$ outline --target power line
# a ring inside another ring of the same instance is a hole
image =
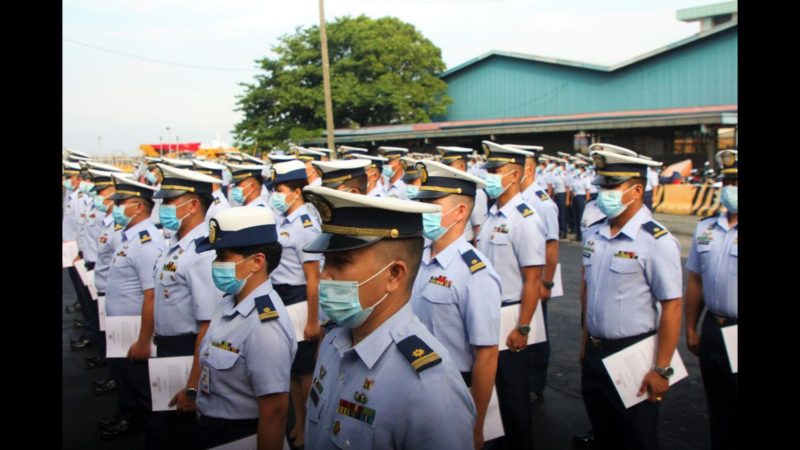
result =
[[[142,60],[154,63],[176,66],[186,68],[206,70],[227,71],[240,71],[254,72],[260,69],[229,68],[197,65],[173,62],[135,55],[127,53],[104,48],[94,45],[73,40],[66,38],[62,38],[63,41],[110,53],[123,56]]]

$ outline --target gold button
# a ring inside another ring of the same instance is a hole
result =
[[[341,424],[340,421],[337,420],[334,425],[333,430],[333,434],[334,436],[338,436],[339,433],[341,428]]]

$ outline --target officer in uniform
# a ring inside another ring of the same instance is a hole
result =
[[[654,167],[648,167],[647,172],[646,183],[646,189],[644,199],[644,203],[652,212],[653,208],[653,188],[659,184],[658,173]],[[644,155],[639,155],[645,159],[652,160],[652,158]]]
[[[322,179],[322,186],[333,189],[342,190],[363,195],[367,193],[368,183],[367,171],[372,165],[369,160],[352,158],[354,159],[342,159],[330,161],[315,161],[311,163],[319,173]]]
[[[262,194],[264,179],[262,173],[267,167],[263,165],[245,164],[227,164],[232,173],[233,182],[235,186],[231,191],[232,206],[265,207],[271,207]]]
[[[419,191],[421,184],[421,179],[418,171],[415,165],[418,160],[410,157],[401,157],[401,163],[404,173],[402,180],[406,185],[405,191],[406,191],[406,199],[414,200],[416,195]]]
[[[370,161],[371,163],[366,169],[367,180],[366,195],[373,197],[384,197],[385,195],[382,173],[384,165],[389,161],[388,159],[380,156],[375,156],[358,153],[356,153],[351,156],[344,159],[362,159]]]
[[[339,325],[325,336],[322,343],[307,404],[306,437],[305,448],[310,450],[341,448],[368,449],[414,449],[473,448],[472,427],[475,417],[475,409],[468,390],[447,350],[414,315],[409,300],[423,249],[423,213],[441,212],[440,206],[415,202],[376,198],[319,187],[304,188],[306,198],[317,206],[323,219],[321,235],[304,250],[308,252],[324,252],[326,261],[321,276],[319,295],[321,309]]]
[[[215,285],[226,294],[214,313],[207,331],[200,345],[200,378],[197,386],[198,440],[204,447],[213,447],[256,434],[259,449],[279,450],[283,448],[290,382],[290,370],[297,348],[294,328],[280,296],[274,291],[270,274],[279,264],[282,255],[275,223],[270,208],[232,208],[222,211],[211,221],[208,236],[196,243],[197,252],[216,249],[216,259],[212,264],[212,277]]]
[[[473,209],[464,231],[464,236],[467,241],[474,244],[475,239],[486,216],[488,208],[488,198],[484,189],[479,187],[476,192]],[[443,163],[458,170],[467,171],[467,159],[474,151],[468,148],[449,146],[436,146]],[[480,178],[476,173],[480,173],[478,170],[472,172],[468,172]]]
[[[93,186],[89,172],[87,161],[82,160],[78,163],[81,168],[79,175],[80,179],[77,193],[72,204],[76,241],[79,250],[79,254],[75,262],[82,258],[85,270],[92,270],[94,264],[93,255],[90,249],[89,225],[94,222],[94,210],[93,197],[91,193]],[[78,275],[77,270],[73,268],[71,272],[72,281],[78,297],[81,313],[84,320],[74,320],[75,327],[83,327],[80,337],[71,341],[71,348],[75,350],[83,349],[94,343],[95,332],[97,325],[93,318],[93,312],[95,308],[88,289]]]
[[[575,173],[573,187],[573,217],[571,218],[573,222],[573,228],[575,231],[577,240],[582,242],[582,231],[580,225],[581,220],[587,199],[588,187],[592,182],[586,175],[586,164],[579,160],[575,162]]]
[[[80,190],[80,165],[66,160],[62,161],[65,193],[62,217],[62,242],[77,241],[77,226],[76,207]],[[68,272],[71,281],[76,292],[77,298],[76,302],[66,307],[66,311],[70,313],[81,309],[81,294],[79,290],[82,284],[79,275],[74,267],[69,267]]]
[[[535,213],[539,216],[544,227],[543,232],[546,242],[546,260],[543,274],[541,292],[542,310],[546,333],[549,335],[547,315],[547,303],[550,298],[559,257],[558,207],[545,191],[539,189],[537,182],[537,175],[538,161],[543,151],[543,147],[531,145],[515,145],[509,144],[506,146],[532,152],[532,156],[526,158],[523,178],[520,186],[523,201],[532,206]],[[548,340],[531,346],[531,371],[530,375],[531,403],[535,403],[543,398],[543,393],[546,383],[550,352],[550,344]]]
[[[311,163],[313,161],[320,161],[327,157],[326,153],[297,146],[291,146],[290,149],[295,157],[299,160],[305,163],[307,180],[308,185],[318,186],[322,184],[321,178]]]
[[[206,229],[209,222],[219,211],[229,208],[230,204],[225,194],[222,189],[222,180],[225,169],[225,165],[194,159],[192,161],[195,172],[203,174],[220,180],[220,182],[212,185],[212,201],[206,213],[205,219]]]
[[[686,339],[689,350],[698,356],[708,404],[712,450],[738,448],[739,413],[738,402],[738,375],[732,372],[722,334],[723,328],[738,324],[738,154],[735,149],[717,152],[716,158],[721,169],[722,183],[721,202],[728,212],[702,219],[696,229],[686,267],[690,273],[686,293]],[[703,322],[701,336],[696,331],[700,316],[704,309],[707,309]]]
[[[597,203],[607,218],[590,226],[584,235],[583,248],[583,278],[580,291],[584,320],[581,351],[582,371],[581,391],[597,442],[603,449],[658,448],[657,422],[660,403],[669,388],[669,379],[673,371],[670,364],[679,339],[682,302],[681,287],[680,247],[678,241],[660,224],[654,221],[649,210],[642,207],[647,167],[655,164],[622,147],[599,143],[588,147],[598,169],[598,178],[593,182],[601,187]],[[602,362],[604,358],[657,333],[658,342],[654,368],[641,380],[640,395],[647,395],[647,400],[626,410]]]
[[[303,252],[304,246],[316,239],[320,232],[320,225],[315,214],[310,213],[310,205],[306,204],[301,191],[307,185],[306,165],[299,161],[292,161],[274,165],[272,179],[275,186],[275,192],[272,197],[273,207],[282,214],[276,218],[279,241],[283,249],[279,266],[272,272],[271,277],[274,289],[280,296],[286,306],[306,301],[307,319],[303,329],[304,340],[298,343],[297,353],[292,364],[291,377],[291,395],[295,417],[294,428],[290,434],[295,447],[302,447],[304,440],[305,402],[311,387],[311,374],[314,368],[314,358],[321,332],[318,310],[318,289],[321,258],[319,254]]]
[[[160,222],[172,234],[155,265],[154,339],[158,357],[194,356],[194,361],[186,386],[173,394],[170,406],[176,405],[177,412],[152,412],[153,425],[147,437],[149,446],[153,448],[181,448],[196,435],[196,423],[194,415],[200,369],[197,361],[199,345],[208,327],[212,315],[223,294],[215,288],[211,275],[211,265],[216,255],[214,251],[196,252],[196,241],[207,236],[206,213],[213,201],[212,186],[220,184],[220,179],[186,169],[160,164],[158,166],[164,177],[161,187],[153,196],[163,201],[160,211]]]
[[[408,153],[407,148],[380,146],[378,150],[379,155],[389,159],[388,163],[383,165],[382,173],[387,182],[385,186],[385,196],[407,200],[405,188],[405,184],[402,180],[404,173],[400,158]]]
[[[113,358],[109,363],[109,369],[117,387],[117,408],[115,416],[100,421],[100,432],[102,437],[111,438],[127,433],[137,416],[144,416],[146,430],[152,430],[154,425],[150,414],[151,404],[147,359],[151,356],[150,347],[154,329],[154,292],[155,282],[154,269],[157,261],[165,247],[164,239],[150,219],[153,206],[153,188],[113,172],[115,191],[111,198],[115,203],[113,214],[115,223],[122,226],[120,241],[115,250],[109,271],[106,292],[106,317],[121,316],[141,316],[141,324],[138,339],[129,349],[127,358]]]
[[[428,160],[416,163],[422,184],[416,200],[441,206],[444,213],[423,213],[424,236],[432,242],[423,249],[421,265],[414,284],[411,301],[414,312],[426,326],[448,350],[471,392],[477,411],[477,418],[473,427],[475,449],[482,449],[484,420],[493,389],[497,367],[501,295],[500,278],[486,258],[463,237],[477,190],[487,185],[481,179],[442,163]]]
[[[505,431],[505,441],[508,448],[532,449],[532,440],[530,398],[530,375],[531,349],[527,343],[534,312],[541,297],[541,282],[543,268],[546,262],[546,242],[542,220],[522,198],[520,184],[526,158],[534,156],[533,152],[522,150],[488,141],[483,141],[483,147],[487,160],[485,167],[488,171],[486,193],[497,202],[492,206],[477,238],[477,247],[494,266],[502,280],[502,306],[520,304],[519,321],[517,327],[501,339],[505,339],[509,350],[500,352],[496,381],[500,410]]]
[[[562,160],[557,158],[553,158],[557,163],[557,165],[553,167],[550,180],[553,187],[553,195],[559,211],[559,231],[561,240],[567,237],[568,224],[567,221],[568,216],[565,162]]]

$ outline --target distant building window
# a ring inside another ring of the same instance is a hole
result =
[[[699,146],[699,139],[698,132],[694,130],[676,130],[674,136],[674,155],[688,155],[697,153],[697,149]]]

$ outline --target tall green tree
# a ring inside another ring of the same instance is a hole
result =
[[[444,114],[451,99],[445,96],[446,83],[437,77],[446,68],[439,49],[412,25],[393,17],[374,19],[362,15],[358,17],[341,17],[327,24],[335,128],[429,122],[433,116]],[[298,139],[321,136],[325,126],[325,116],[319,26],[297,28],[293,34],[280,37],[279,44],[273,47],[275,57],[256,60],[264,72],[257,75],[253,84],[241,83],[245,90],[244,94],[237,97],[237,110],[244,113],[244,119],[234,127],[234,135],[239,142],[257,142],[260,148]]]

